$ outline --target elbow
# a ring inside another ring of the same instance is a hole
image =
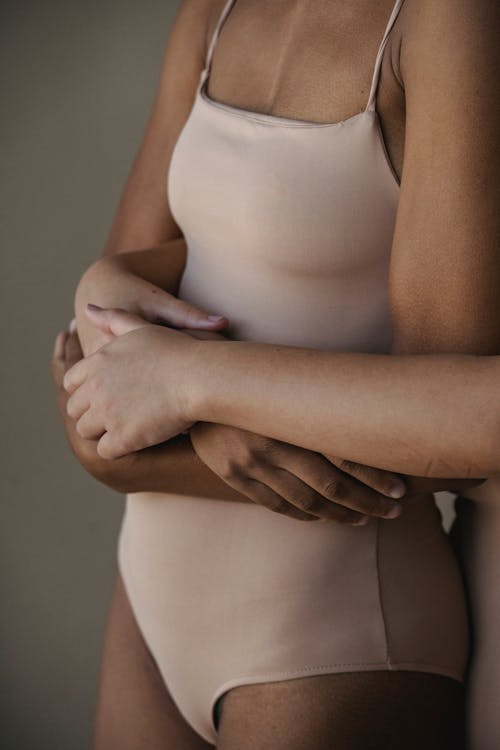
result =
[[[101,258],[90,265],[85,271],[81,277],[76,287],[75,295],[74,299],[75,313],[77,317],[82,314],[84,305],[89,301],[89,296],[96,292],[98,287],[98,280],[102,278],[107,261],[107,259]]]

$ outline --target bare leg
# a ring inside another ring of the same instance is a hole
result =
[[[206,750],[214,747],[202,739],[187,723],[179,712],[167,690],[161,676],[140,632],[128,601],[122,580],[119,573],[111,600],[102,659],[100,684],[94,731],[93,750]]]
[[[223,696],[217,750],[387,750],[392,747],[410,750],[463,750],[463,689],[459,682],[443,677],[416,672],[366,672],[316,676],[271,683],[241,686],[231,689]]]

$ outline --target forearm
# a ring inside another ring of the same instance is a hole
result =
[[[159,287],[176,296],[185,265],[187,254],[186,243],[184,237],[175,238],[151,248],[110,255],[106,260],[116,264],[121,269],[137,276]]]
[[[112,461],[100,458],[94,448],[88,458],[87,470],[97,479],[118,492],[126,493],[147,492],[168,493],[185,496],[192,496],[217,499],[236,502],[251,502],[248,498],[235,490],[210,470],[198,457],[193,449],[188,436],[181,435],[161,445]]]
[[[500,362],[498,358],[454,355],[400,356],[338,353],[267,344],[232,342],[198,342],[195,359],[196,365],[190,369],[187,398],[190,419],[222,423],[248,430],[323,453],[405,474],[442,477],[486,477],[500,472],[500,452],[498,448],[500,404]]]
[[[186,246],[183,238],[177,238],[150,249],[117,254],[111,257],[102,258],[91,265],[84,273],[77,286],[75,297],[75,312],[80,340],[85,354],[92,350],[96,333],[84,312],[86,304],[90,302],[103,307],[118,307],[134,312],[141,312],[137,303],[138,283],[144,297],[150,296],[154,304],[154,289],[158,287],[171,294],[176,295],[184,268],[186,255]]]

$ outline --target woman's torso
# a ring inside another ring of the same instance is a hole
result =
[[[401,91],[394,83],[391,58],[396,59],[403,0],[374,3],[357,0],[344,6],[327,2],[228,0],[216,10],[227,10],[225,26],[214,48],[213,68],[203,71],[192,109],[174,147],[167,182],[171,212],[186,238],[187,260],[178,296],[229,317],[233,338],[335,350],[386,352],[392,347],[388,279],[392,240],[398,203],[403,130]],[[160,654],[172,636],[172,616],[181,634],[186,630],[185,612],[196,606],[194,622],[201,622],[203,659],[231,668],[231,654],[238,653],[240,675],[260,671],[261,648],[230,649],[228,639],[247,634],[247,624],[233,620],[234,612],[246,615],[249,602],[256,634],[275,656],[286,653],[280,668],[290,669],[287,651],[274,647],[275,633],[282,634],[303,663],[328,665],[328,670],[377,666],[429,670],[461,679],[467,655],[467,627],[461,578],[431,496],[411,497],[401,518],[388,522],[376,521],[359,530],[343,524],[300,524],[257,505],[162,493],[140,493],[129,497],[120,546],[121,567],[145,633]],[[328,627],[331,636],[310,642],[311,625],[302,623],[301,616]],[[210,621],[225,657],[206,647],[206,622]],[[226,630],[222,630],[218,595],[229,605]],[[188,679],[185,661],[177,665],[190,691],[198,678]],[[329,608],[319,616],[311,615],[313,605]],[[322,574],[310,563],[312,550],[317,557]],[[171,652],[164,662],[171,668]]]
[[[175,146],[168,176],[170,208],[186,239],[189,255],[178,295],[206,308],[223,312],[231,320],[230,337],[329,349],[389,351],[391,340],[388,292],[388,268],[398,200],[404,128],[402,95],[393,70],[402,31],[397,25],[403,3],[352,3],[344,10],[327,3],[257,3],[252,0],[225,3],[225,9],[190,116]],[[392,11],[393,21],[383,51],[379,46]],[[381,53],[379,72],[374,60]],[[364,111],[370,99],[373,111]]]

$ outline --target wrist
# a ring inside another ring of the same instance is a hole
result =
[[[215,405],[217,389],[212,386],[216,379],[214,371],[218,357],[219,346],[224,345],[214,341],[194,339],[191,348],[190,358],[186,364],[182,379],[182,394],[184,407],[183,411],[187,421],[192,425],[199,421],[211,421],[210,416],[211,409],[207,408],[209,404]]]

